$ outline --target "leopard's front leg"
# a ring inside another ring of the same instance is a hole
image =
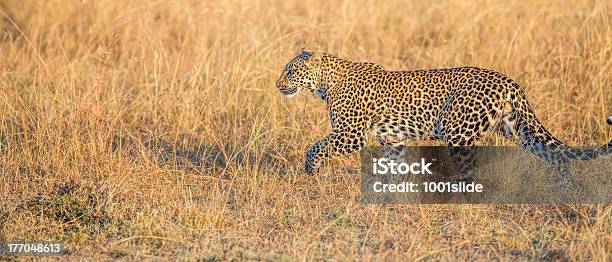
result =
[[[321,164],[321,162],[328,158],[329,154],[328,155],[329,135],[316,141],[310,148],[306,153],[305,162],[305,172],[311,175],[317,172]]]
[[[357,130],[351,130],[354,132],[343,131],[345,132],[332,132],[315,142],[307,152],[305,159],[305,172],[309,174],[313,174],[317,173],[321,163],[330,157],[336,157],[346,155],[360,150],[365,145],[365,129],[361,129]]]

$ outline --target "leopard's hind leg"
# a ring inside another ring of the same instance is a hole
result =
[[[505,102],[504,105],[500,115],[501,115],[501,120],[496,127],[496,131],[501,134],[506,138],[511,139],[516,133],[517,117],[517,113],[509,102]]]
[[[503,105],[484,92],[475,92],[478,88],[462,90],[449,99],[439,120],[436,129],[442,136],[442,138],[448,146],[451,157],[458,170],[458,181],[468,181],[473,179],[474,170],[476,163],[476,156],[475,143],[481,139],[490,129],[494,128],[499,121],[501,114]]]

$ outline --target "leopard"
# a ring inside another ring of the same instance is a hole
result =
[[[406,140],[420,141],[426,139],[441,141],[447,146],[453,160],[458,166],[458,181],[471,181],[473,176],[474,146],[488,133],[495,132],[515,141],[519,145],[554,166],[561,176],[561,183],[566,188],[569,184],[567,164],[570,160],[589,160],[610,154],[612,146],[612,140],[604,145],[588,149],[580,149],[569,146],[552,135],[537,118],[527,99],[525,90],[515,81],[503,74],[493,70],[476,67],[463,67],[396,71],[386,70],[380,65],[369,62],[355,62],[319,51],[310,51],[302,48],[297,55],[287,63],[275,84],[278,91],[285,97],[292,97],[303,91],[311,92],[325,103],[328,111],[331,129],[326,135],[319,139],[307,150],[304,162],[304,171],[308,174],[316,174],[323,162],[332,157],[341,157],[361,150],[369,137],[376,138],[386,155],[398,157],[404,152]],[[612,115],[605,120],[612,125]]]

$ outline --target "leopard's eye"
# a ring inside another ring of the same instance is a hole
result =
[[[287,76],[289,78],[291,78],[293,75],[294,72],[291,68],[289,71],[288,69]]]

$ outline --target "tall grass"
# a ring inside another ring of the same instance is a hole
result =
[[[429,1],[306,1],[44,1],[0,1],[0,240],[57,240],[66,243],[73,257],[134,258],[165,256],[218,259],[316,259],[334,256],[343,259],[401,258],[481,258],[610,260],[612,209],[606,206],[515,206],[359,205],[359,184],[354,172],[339,167],[359,168],[356,155],[331,162],[319,176],[309,177],[302,174],[303,152],[329,128],[326,109],[314,96],[304,93],[289,101],[279,95],[273,84],[285,63],[303,46],[328,52],[351,60],[376,62],[388,69],[416,69],[472,65],[493,69],[507,74],[522,84],[538,117],[553,134],[572,145],[597,145],[610,140],[610,130],[603,119],[612,112],[612,58],[611,4],[607,1]],[[496,136],[483,143],[513,144]]]

